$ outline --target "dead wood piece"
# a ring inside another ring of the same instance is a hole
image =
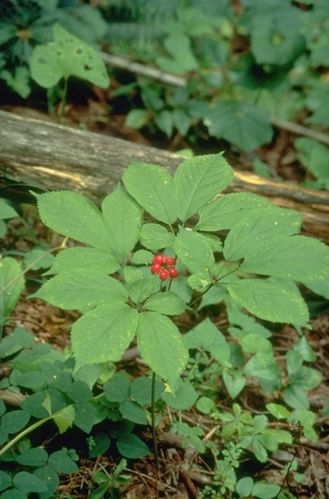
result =
[[[23,118],[0,110],[0,175],[6,183],[9,180],[35,186],[47,190],[67,189],[80,190],[94,200],[98,201],[111,191],[120,179],[124,169],[133,162],[155,163],[167,168],[172,174],[183,158],[173,153],[119,139],[30,118]],[[229,190],[235,192],[242,191],[253,192],[268,197],[279,206],[291,208],[302,212],[304,217],[304,233],[316,236],[329,242],[329,193],[305,189],[294,184],[266,179],[250,173],[235,170],[233,184]]]
[[[138,75],[156,80],[162,82],[162,83],[181,87],[185,87],[187,83],[185,78],[175,75],[171,73],[165,72],[159,69],[142,64],[131,60],[124,57],[112,54],[101,52],[101,56],[106,64],[135,73]]]

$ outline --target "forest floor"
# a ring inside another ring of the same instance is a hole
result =
[[[329,496],[329,422],[322,414],[322,409],[329,406],[329,303],[319,306],[315,303],[311,321],[312,329],[306,335],[318,358],[313,367],[321,371],[324,383],[310,393],[310,406],[317,415],[316,426],[319,437],[317,443],[298,437],[295,443],[282,450],[275,452],[262,470],[261,478],[273,482],[279,482],[288,463],[293,459],[298,463],[298,468],[305,476],[303,483],[296,483],[287,473],[285,486],[299,499],[324,499]],[[213,484],[214,474],[211,460],[184,447],[179,438],[173,440],[168,433],[171,415],[167,413],[158,429],[159,447],[159,469],[157,470],[152,456],[128,463],[117,497],[124,497],[128,499],[162,497],[180,498],[197,497],[204,486]],[[27,290],[22,296],[11,318],[10,325],[6,327],[6,334],[19,324],[32,332],[39,342],[46,342],[63,351],[69,344],[69,334],[72,323],[78,318],[78,312],[65,312],[38,299],[28,298],[40,280],[40,272],[28,272],[27,277]],[[176,150],[191,146],[181,137],[177,136],[171,141],[158,137],[154,139],[139,132],[126,129],[124,125],[125,116],[120,113],[109,118],[102,104],[90,100],[87,106],[67,106],[65,123],[71,125],[145,144]],[[54,246],[56,242],[48,230],[38,221],[35,208],[24,205],[22,212],[24,221],[11,220],[3,248],[27,251],[36,245]],[[299,182],[305,177],[305,173],[298,164],[290,146],[293,137],[288,132],[278,131],[273,144],[258,151],[258,157],[273,168],[274,175],[290,182]],[[94,461],[86,457],[81,460],[78,473],[64,477],[59,488],[60,497],[85,498],[91,486],[91,472],[97,469],[106,469],[110,474],[115,466],[115,459],[109,456],[103,456]],[[296,338],[295,330],[285,326],[274,332],[273,339],[276,358],[280,361]],[[182,420],[196,427],[201,427],[209,439],[214,438],[214,421],[192,409],[181,414]],[[256,386],[248,385],[239,401],[242,407],[257,415],[261,396]],[[242,169],[250,169],[251,158],[236,151],[227,151],[231,164]],[[211,319],[224,333],[228,326],[224,310],[211,310]],[[46,119],[49,117],[31,109],[11,106],[10,110],[19,114]],[[203,153],[221,149],[222,144],[214,142],[208,145],[205,139],[198,144],[197,151]],[[188,330],[196,324],[196,317],[187,314],[179,319]],[[131,374],[143,373],[144,366],[133,361],[125,366]],[[225,411],[231,411],[231,402],[228,396],[221,401],[221,408]],[[246,461],[246,468],[251,475],[258,471],[255,461],[251,464]],[[80,433],[58,437],[64,444],[68,439],[81,438]],[[150,441],[150,433],[145,431],[144,438]],[[282,428],[289,423],[281,423]]]

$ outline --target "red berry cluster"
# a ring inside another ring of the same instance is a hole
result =
[[[168,279],[169,277],[172,278],[178,277],[179,273],[175,267],[176,263],[176,259],[172,257],[164,255],[155,255],[152,260],[151,271],[154,274],[158,274],[160,279],[164,281]]]

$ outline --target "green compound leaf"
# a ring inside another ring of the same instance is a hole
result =
[[[123,181],[129,193],[147,212],[160,221],[170,224],[176,220],[178,211],[173,179],[169,173],[163,168],[157,165],[144,163],[134,163],[127,168],[123,175]]]
[[[62,78],[67,79],[72,76],[84,79],[102,88],[107,88],[109,84],[109,78],[107,74],[105,65],[102,60],[100,55],[90,46],[64,29],[58,24],[53,25],[53,41],[46,44],[35,47],[32,54],[30,65],[32,78],[41,86],[45,88],[50,88],[56,85]]]
[[[21,293],[24,289],[25,282],[20,264],[15,259],[10,257],[0,259],[0,325],[5,317],[11,313],[15,306]]]
[[[256,210],[259,212],[264,207],[269,207],[273,206],[267,199],[252,193],[230,193],[201,208],[198,213],[199,213],[200,219],[196,226],[196,230],[207,231],[228,230],[240,222],[242,217],[243,217],[251,210]]]
[[[251,210],[243,217],[239,223],[233,226],[226,239],[224,245],[224,255],[227,260],[237,260],[241,258],[248,258],[249,253],[252,255],[256,248],[267,246],[270,240],[274,244],[275,239],[279,240],[286,236],[294,234],[299,231],[302,219],[301,213],[272,206],[257,213],[257,210]]]
[[[174,182],[176,190],[178,206],[178,215],[180,220],[184,222],[194,214],[217,194],[227,187],[233,177],[233,173],[231,168],[221,154],[214,154],[195,157],[184,161],[177,169],[174,178]]]
[[[209,272],[215,261],[211,246],[204,236],[196,232],[182,228],[176,238],[175,245],[175,250],[179,259],[188,269],[192,273],[204,272]]]
[[[112,361],[118,361],[132,340],[136,331],[138,319],[138,312],[125,304],[114,304],[112,305],[104,305],[97,308],[86,314],[75,323],[72,329],[72,348],[77,363],[77,367],[87,364],[100,363]]]
[[[77,247],[66,249],[57,254],[51,267],[46,274],[57,274],[63,272],[71,273],[73,268],[75,271],[84,271],[88,273],[101,274],[107,275],[116,272],[121,266],[111,253],[102,251],[95,248]]]
[[[296,285],[292,282],[284,280],[279,280],[272,278],[267,279],[244,279],[229,285],[227,288],[232,298],[240,305],[256,316],[262,319],[274,322],[283,323],[290,323],[298,326],[302,326],[306,325],[309,319],[307,307]]]
[[[208,112],[205,122],[208,127],[210,134],[216,137],[225,139],[246,151],[250,151],[255,149],[262,145],[270,142],[272,138],[273,132],[269,118],[264,110],[251,104],[239,101],[222,102]]]
[[[172,247],[174,243],[174,235],[170,232],[164,227],[158,224],[149,223],[143,225],[140,234],[140,241],[143,246],[151,250],[156,251],[160,249]]]
[[[43,193],[37,197],[40,218],[46,226],[63,235],[103,250],[110,250],[110,240],[106,224],[100,212],[92,202],[81,194],[76,192],[62,191]]]
[[[188,353],[183,343],[181,335],[178,329],[170,319],[156,312],[144,312],[139,315],[137,334],[137,343],[142,357],[154,372],[172,385],[175,385],[188,360]]]
[[[123,264],[126,262],[129,254],[135,246],[139,238],[139,232],[141,224],[141,210],[137,205],[119,185],[115,191],[108,195],[104,200],[102,204],[102,210],[105,221],[107,225],[111,243],[111,248],[118,261]]]
[[[277,242],[270,240],[254,248],[248,252],[240,268],[241,271],[258,274],[290,279],[305,283],[313,281],[317,279],[322,280],[329,278],[329,248],[318,240],[303,236],[292,236],[280,239]]]
[[[42,287],[32,296],[40,298],[50,303],[55,306],[65,309],[75,309],[83,311],[87,310],[104,303],[123,303],[128,299],[128,294],[123,285],[117,280],[111,277],[102,275],[96,275],[92,272],[79,270],[71,273],[60,273],[43,284]]]
[[[185,304],[183,300],[175,293],[171,291],[166,292],[159,292],[151,296],[144,304],[144,308],[148,310],[161,313],[167,315],[179,315],[185,311]]]

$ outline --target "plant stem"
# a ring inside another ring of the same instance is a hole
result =
[[[158,472],[159,468],[159,463],[158,452],[156,435],[155,416],[155,388],[156,376],[154,372],[152,374],[151,396],[151,417],[152,435],[154,452],[156,469]]]
[[[63,122],[63,118],[64,110],[66,102],[68,86],[68,78],[65,78],[64,81],[64,85],[63,90],[62,97],[58,111],[58,113],[60,124],[64,123]]]
[[[20,440],[27,435],[36,429],[52,419],[53,419],[53,415],[48,417],[47,417],[36,422],[28,427],[24,430],[18,434],[3,447],[0,451],[0,456],[4,454],[6,452]]]

